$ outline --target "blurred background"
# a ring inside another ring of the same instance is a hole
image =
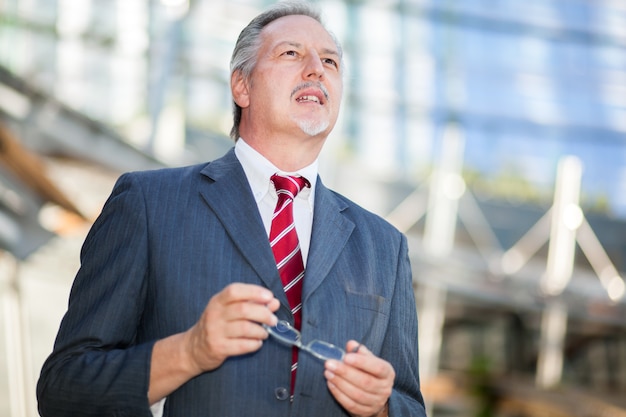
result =
[[[626,2],[619,0],[388,0],[315,0],[345,50],[345,90],[341,117],[321,156],[320,171],[325,183],[396,225],[409,238],[420,327],[420,374],[430,416],[626,416],[626,301],[624,279],[626,248]],[[42,363],[51,350],[76,270],[81,243],[121,172],[213,160],[230,148],[231,106],[228,62],[237,36],[246,23],[272,1],[216,0],[0,0],[0,416],[37,416],[34,388]]]

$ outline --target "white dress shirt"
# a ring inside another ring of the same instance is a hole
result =
[[[294,220],[302,254],[304,265],[306,265],[310,243],[314,205],[314,196],[319,164],[317,159],[310,165],[295,172],[286,172],[280,170],[264,157],[240,138],[235,145],[235,154],[242,165],[255,199],[269,240],[271,222],[278,197],[270,177],[276,173],[284,175],[299,175],[305,177],[312,186],[300,191],[293,202]]]

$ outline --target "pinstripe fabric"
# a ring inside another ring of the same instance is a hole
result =
[[[54,351],[43,366],[38,386],[39,412],[44,417],[151,417],[147,396],[152,346],[155,340],[189,329],[198,319],[210,298],[232,282],[243,282],[268,287],[282,304],[276,314],[280,320],[290,319],[289,307],[254,197],[233,150],[224,157],[205,165],[128,174],[120,178],[83,246],[81,268],[75,280],[68,309],[55,343]],[[348,339],[359,340],[375,354],[389,361],[397,372],[390,403],[390,416],[424,417],[424,407],[419,388],[417,352],[417,322],[406,239],[387,223],[325,187],[318,177],[316,188],[311,243],[302,293],[302,335],[305,340],[322,339],[343,347]],[[276,393],[289,389],[290,348],[269,338],[256,353],[228,358],[221,367],[190,380],[167,398],[164,417],[244,417],[348,417],[348,413],[330,395],[320,362],[309,355],[300,355],[293,403]]]
[[[293,216],[293,201],[302,188],[311,186],[304,177],[286,176],[275,174],[270,177],[276,189],[278,199],[272,220],[269,239],[282,283],[294,318],[294,325],[296,329],[301,329],[301,310],[302,306],[301,297],[304,274],[304,266]],[[294,347],[292,351],[291,384],[291,392],[294,392],[295,381],[298,363],[298,349]]]

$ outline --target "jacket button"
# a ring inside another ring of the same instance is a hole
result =
[[[276,399],[281,400],[279,401],[284,401],[288,399],[289,399],[289,392],[286,388],[282,387],[279,387],[275,389],[275,395]]]

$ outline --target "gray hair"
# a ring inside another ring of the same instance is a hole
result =
[[[268,25],[274,21],[282,17],[294,15],[304,15],[312,18],[324,26],[321,16],[320,11],[311,4],[304,1],[284,1],[275,4],[265,11],[254,18],[241,32],[235,45],[231,59],[230,66],[230,71],[231,77],[236,72],[240,72],[245,81],[249,80],[256,64],[257,58],[257,53],[260,47],[262,30]],[[241,119],[242,109],[233,99],[233,126],[230,133],[231,138],[236,141],[239,137],[239,127]],[[339,43],[332,33],[329,33],[337,46],[340,57],[343,54]]]

